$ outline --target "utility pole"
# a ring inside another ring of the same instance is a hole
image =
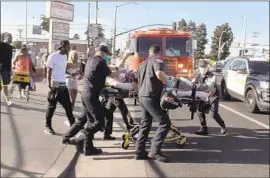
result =
[[[88,48],[89,50],[90,42],[90,34],[89,36],[90,30],[89,32],[90,28],[90,3],[88,3],[88,20],[87,31],[88,33],[87,34]]]
[[[25,2],[25,44],[27,44],[27,0]]]
[[[254,38],[254,42],[256,38],[257,38],[259,34],[259,32],[252,32],[253,35],[251,36]],[[254,48],[253,51],[254,49],[253,56],[255,54],[256,46],[259,45],[255,43],[253,44]]]
[[[244,16],[240,17],[243,18],[245,20],[244,33],[244,37],[243,48],[243,52],[246,46],[246,39],[247,25],[247,18]]]
[[[116,36],[116,31],[117,15],[117,9],[122,6],[124,6],[130,4],[134,4],[138,5],[138,3],[132,2],[127,2],[129,3],[120,4],[122,5],[117,5],[115,6],[114,19],[114,24],[113,31],[114,29],[113,34],[112,49],[112,58],[116,57],[115,56],[115,52]]]
[[[118,6],[116,5],[115,9],[114,20],[113,33],[112,48],[112,56],[113,60],[115,56],[115,51],[116,37],[116,26],[117,14],[117,10]]]
[[[96,1],[96,24],[98,24],[98,12],[99,8],[98,5],[98,1]]]
[[[1,12],[1,0],[0,2],[0,36],[1,34],[0,39],[0,43],[2,41],[2,37],[1,28],[2,27],[1,24],[1,16],[2,18],[1,14],[2,10]]]
[[[222,31],[222,32],[219,38],[219,42],[218,53],[218,61],[220,61],[221,45],[222,37],[225,32],[226,34],[226,31]]]

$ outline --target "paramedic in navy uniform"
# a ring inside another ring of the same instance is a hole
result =
[[[113,78],[117,77],[119,72],[111,72],[111,71],[103,58],[107,55],[111,55],[107,46],[101,44],[96,50],[95,55],[87,61],[85,68],[84,75],[84,79],[82,96],[83,112],[73,126],[66,132],[62,141],[65,144],[75,144],[79,152],[83,153],[85,156],[90,155],[94,155],[101,154],[102,150],[94,147],[93,142],[94,134],[99,131],[104,131],[105,123],[105,119],[104,110],[99,99],[100,94],[105,85],[106,76],[107,77]],[[83,136],[73,137],[82,129]],[[82,128],[87,123],[85,129]]]
[[[150,47],[148,59],[141,63],[138,70],[138,78],[139,95],[140,103],[142,110],[142,118],[139,132],[136,144],[135,159],[140,160],[150,159],[154,159],[162,162],[166,162],[167,158],[161,153],[161,148],[170,128],[171,122],[169,117],[166,111],[162,110],[160,106],[160,99],[164,84],[167,85],[167,77],[164,71],[163,60],[159,56],[161,50],[160,46],[154,44]],[[149,154],[146,151],[145,145],[148,139],[148,135],[150,131],[152,124],[153,117],[158,123],[158,128],[154,137],[151,142]]]

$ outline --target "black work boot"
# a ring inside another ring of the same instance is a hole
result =
[[[92,142],[93,135],[91,135],[85,138],[87,139],[84,140],[83,151],[85,156],[97,155],[102,154],[102,149],[95,148],[93,145],[93,140]]]
[[[83,149],[83,154],[86,156],[97,155],[102,154],[102,149],[99,149],[94,147],[92,141],[85,140],[84,142]]]
[[[75,143],[75,145],[77,150],[80,154],[84,154],[84,141],[82,141]]]
[[[112,135],[104,134],[103,140],[116,140],[116,138],[111,136]]]
[[[135,157],[133,157],[137,160],[147,160],[152,159],[148,157],[148,153],[147,152],[143,152],[145,153],[135,154]]]
[[[63,145],[64,144],[71,144],[70,139],[68,138],[63,137],[61,141]]]
[[[55,131],[53,130],[52,126],[46,126],[44,130],[44,132],[51,135],[55,135]]]
[[[149,153],[148,156],[150,159],[156,160],[160,162],[168,162],[168,160],[166,156],[160,153],[161,154],[155,154]]]
[[[196,135],[208,135],[208,131],[207,127],[201,127],[199,131],[195,132]]]

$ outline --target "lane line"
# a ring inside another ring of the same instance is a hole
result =
[[[221,104],[219,104],[221,107],[234,113],[244,118],[245,119],[246,119],[254,123],[267,129],[269,129],[269,126],[252,118],[241,113],[225,105]]]

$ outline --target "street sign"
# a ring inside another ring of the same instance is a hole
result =
[[[51,18],[55,18],[72,22],[74,19],[74,5],[72,4],[61,2],[53,1],[51,2],[50,11],[50,16]]]
[[[99,31],[98,25],[96,24],[90,24],[89,27],[89,32],[88,30],[89,36],[90,38],[94,38],[98,37]]]
[[[42,30],[41,27],[42,26],[33,25],[33,32],[32,33],[37,35],[41,35]]]
[[[69,30],[70,26],[69,28],[69,23],[59,22],[52,22],[52,27],[53,25],[52,29],[52,33],[65,34],[69,35]]]
[[[52,40],[53,38],[53,43],[59,44],[61,40],[69,40],[69,36],[62,35],[64,36],[57,35],[53,35]]]

